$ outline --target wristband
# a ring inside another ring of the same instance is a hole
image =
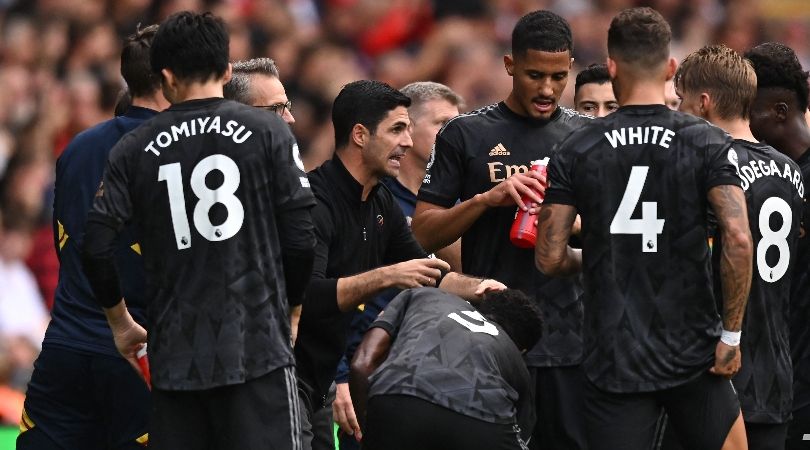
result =
[[[721,336],[720,341],[727,345],[734,347],[738,346],[740,344],[742,331],[733,332],[723,329]]]

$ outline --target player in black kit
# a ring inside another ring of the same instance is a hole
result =
[[[581,287],[575,278],[557,279],[546,277],[534,267],[532,250],[515,247],[508,239],[517,206],[527,209],[520,196],[527,195],[535,202],[541,201],[536,193],[544,190],[544,177],[529,170],[533,161],[550,156],[552,147],[569,133],[592,120],[574,111],[558,106],[559,98],[565,88],[572,62],[572,38],[570,28],[564,19],[549,11],[536,11],[521,18],[513,30],[512,53],[504,58],[507,73],[513,78],[512,91],[506,100],[454,118],[439,132],[421,189],[413,218],[413,233],[428,252],[443,247],[462,237],[462,266],[465,273],[497,279],[511,288],[522,290],[536,299],[544,318],[543,339],[525,356],[536,388],[538,419],[531,445],[540,448],[584,449],[581,390],[584,380],[579,366],[582,352],[581,329],[582,324]]]
[[[703,118],[729,133],[735,140],[732,161],[737,167],[746,195],[750,225],[754,244],[754,267],[748,304],[742,330],[742,368],[733,381],[739,396],[750,450],[783,450],[792,406],[792,371],[789,342],[789,302],[805,186],[797,163],[766,144],[758,143],[749,128],[749,111],[756,95],[756,76],[750,63],[726,46],[709,46],[689,55],[681,64],[675,76],[676,89],[681,99],[680,110]],[[713,257],[721,254],[722,240],[714,240]]]
[[[648,7],[624,10],[613,19],[608,34],[608,66],[621,109],[576,131],[560,144],[549,166],[549,187],[539,217],[536,257],[539,269],[549,274],[569,275],[583,270],[585,281],[584,370],[589,381],[585,392],[588,444],[591,449],[650,449],[662,405],[671,423],[689,449],[746,448],[744,427],[737,396],[728,380],[718,375],[732,376],[740,369],[739,336],[751,279],[752,246],[743,190],[730,156],[732,141],[723,131],[695,117],[670,110],[664,105],[664,84],[675,72],[676,61],[669,56],[670,28],[661,15]],[[718,314],[712,283],[707,220],[709,204],[716,214],[723,242],[720,269],[723,285],[723,319]],[[582,220],[582,251],[566,245],[577,212]]]
[[[183,12],[172,15],[161,25],[151,47],[151,69],[162,76],[163,93],[173,106],[122,139],[113,149],[87,225],[83,253],[84,267],[99,302],[104,307],[118,350],[135,365],[134,355],[146,339],[146,332],[132,320],[118,290],[118,280],[111,263],[113,240],[123,224],[133,222],[139,233],[146,272],[145,296],[148,302],[149,350],[153,391],[150,430],[150,448],[167,449],[300,448],[296,387],[290,336],[289,306],[300,303],[312,266],[315,240],[310,211],[315,202],[289,129],[277,114],[223,99],[222,86],[229,78],[228,35],[223,21],[208,14]]]
[[[751,131],[757,139],[770,145],[796,162],[800,168],[802,180],[806,180],[810,172],[810,131],[804,118],[808,105],[808,74],[802,67],[794,51],[789,47],[776,43],[764,43],[748,51],[745,55],[752,63],[757,76],[757,95],[751,109]],[[806,200],[802,214],[802,223],[791,290],[790,313],[790,343],[793,366],[793,415],[788,432],[787,449],[805,449],[809,443],[803,437],[810,433],[810,329],[807,325],[807,319],[810,312],[810,240],[807,236],[809,212]],[[794,210],[794,214],[800,214],[798,210]]]
[[[432,288],[419,288],[402,292],[388,305],[373,324],[358,348],[352,363],[350,377],[351,392],[359,420],[365,419],[363,448],[370,450],[421,449],[425,450],[524,449],[535,421],[530,378],[520,353],[534,346],[541,333],[540,313],[533,301],[520,291],[512,290],[489,293],[475,308],[460,297]]]

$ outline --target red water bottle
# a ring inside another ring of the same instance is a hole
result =
[[[534,248],[536,241],[537,234],[536,215],[532,214],[518,207],[515,216],[510,232],[510,239],[512,244],[520,248]],[[539,172],[541,174],[546,175],[548,160],[548,156],[544,159],[532,162],[531,170]],[[526,195],[521,199],[525,205],[529,206],[534,201]],[[545,193],[538,193],[542,201]]]
[[[147,346],[145,343],[136,353],[137,360],[145,381],[149,389],[151,390],[151,380],[149,364],[147,353]]]

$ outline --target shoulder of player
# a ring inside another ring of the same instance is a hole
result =
[[[727,132],[704,119],[696,116],[678,111],[672,111],[675,117],[676,132],[683,136],[688,136],[698,138],[703,138],[704,141],[710,143],[714,141],[719,142],[730,142],[734,140]]]
[[[573,126],[576,127],[590,123],[594,122],[594,117],[592,116],[583,114],[575,110],[562,106],[560,106],[560,115],[558,120],[563,123],[568,123]]]
[[[470,129],[477,129],[488,120],[488,117],[498,108],[498,103],[494,103],[466,113],[460,114],[452,118],[439,130],[438,134],[441,135],[447,132],[451,133],[455,131],[460,131]]]

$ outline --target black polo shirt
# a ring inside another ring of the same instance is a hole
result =
[[[376,185],[362,202],[363,186],[351,175],[337,155],[307,175],[317,201],[313,214],[317,240],[313,273],[304,303],[295,350],[298,374],[313,399],[322,397],[334,379],[338,363],[345,349],[350,315],[339,311],[337,301],[337,280],[383,266],[417,258],[424,258],[428,255],[414,239],[403,213],[391,192],[382,184]]]

